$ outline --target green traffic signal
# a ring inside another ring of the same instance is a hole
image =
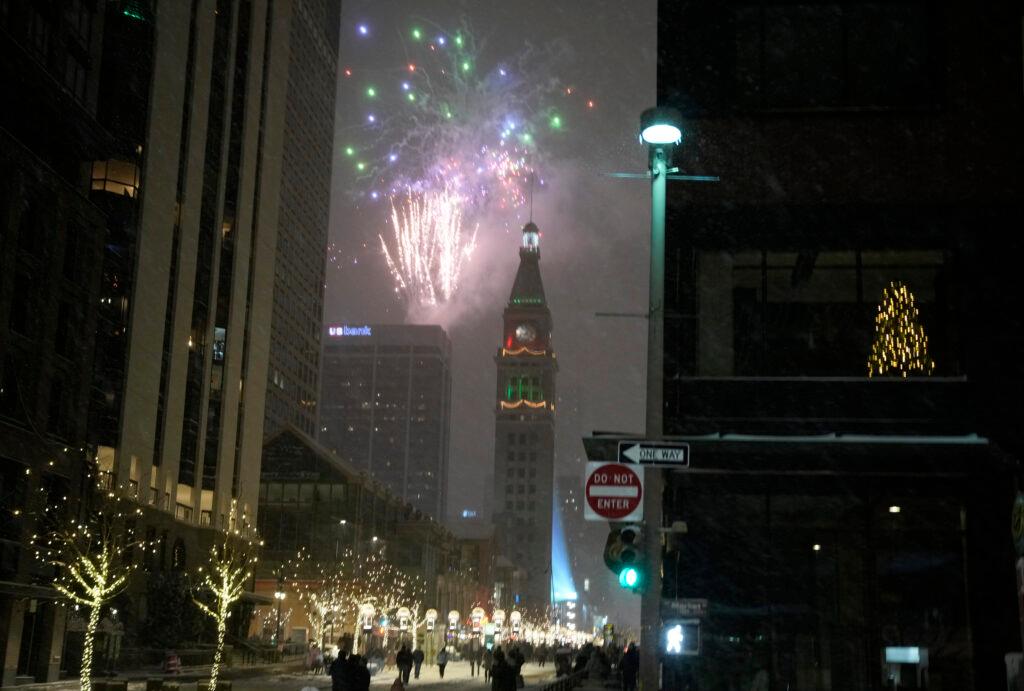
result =
[[[637,588],[640,582],[640,575],[638,570],[633,567],[625,567],[619,574],[619,585],[625,588],[632,589]]]

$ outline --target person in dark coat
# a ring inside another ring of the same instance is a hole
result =
[[[635,643],[631,642],[623,655],[619,665],[621,670],[623,691],[635,691],[637,687],[637,680],[639,668],[639,653]]]
[[[370,674],[365,659],[359,655],[355,654],[350,656],[348,660],[348,666],[350,670],[351,687],[351,691],[368,691],[370,683]]]
[[[448,660],[448,654],[446,648],[442,648],[437,654],[436,659],[437,664],[439,668],[439,672],[440,678],[444,678],[445,667],[446,667]]]
[[[507,661],[514,670],[517,687],[522,679],[522,668],[525,662],[524,656],[520,648],[517,646],[511,650],[507,657]]]
[[[492,691],[516,691],[517,688],[515,668],[508,662],[504,653],[499,647],[495,650],[491,672],[491,687]]]
[[[413,656],[406,645],[402,645],[396,656],[396,665],[398,668],[403,685],[408,684],[410,675],[413,665]]]
[[[422,650],[418,648],[411,653],[414,667],[414,678],[418,679],[420,675],[420,670],[425,658],[425,656]]]
[[[493,652],[489,647],[483,651],[481,665],[484,671],[485,683],[490,683],[491,669],[493,665]]]
[[[343,648],[339,650],[338,655],[332,662],[328,670],[332,680],[332,691],[352,691],[351,675],[351,671],[349,667],[348,654],[347,650]]]

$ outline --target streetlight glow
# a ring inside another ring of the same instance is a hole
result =
[[[647,127],[642,131],[641,136],[644,142],[651,144],[673,144],[678,143],[681,139],[681,131],[678,127],[668,124],[656,124]]]
[[[677,109],[668,107],[656,107],[645,110],[641,115],[641,133],[640,137],[642,142],[649,145],[659,145],[676,144],[680,142],[682,137],[682,117]]]

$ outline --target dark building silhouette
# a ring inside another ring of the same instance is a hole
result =
[[[540,231],[531,221],[523,229],[520,262],[503,316],[502,341],[495,358],[497,373],[495,420],[495,476],[493,513],[500,564],[506,577],[499,588],[498,606],[510,608],[520,605],[544,610],[551,602],[551,547],[554,470],[554,440],[557,363],[552,344],[553,321],[544,292],[540,271]]]
[[[190,570],[204,557],[217,529],[227,528],[233,500],[251,520],[256,510],[268,363],[282,166],[293,183],[306,174],[294,147],[282,155],[286,100],[298,97],[287,89],[290,61],[322,46],[303,43],[319,20],[299,0],[70,0],[61,3],[12,1],[0,3],[0,44],[5,106],[0,116],[2,221],[4,277],[0,282],[4,376],[0,428],[14,436],[0,441],[3,508],[31,516],[28,496],[68,497],[69,511],[85,492],[74,480],[93,462],[102,488],[133,500],[141,513],[135,527],[138,536],[159,545],[142,566],[156,583],[156,574]],[[0,650],[6,651],[2,683],[53,680],[60,671],[75,674],[81,659],[81,615],[54,607],[52,590],[24,585],[28,579],[46,583],[46,575],[32,574],[24,542],[35,527],[26,520],[6,522],[0,569]],[[134,579],[118,606],[127,639],[145,645],[149,578]]]
[[[40,518],[45,505],[65,506],[64,518],[73,515],[84,480],[89,434],[87,414],[96,329],[101,307],[101,267],[107,218],[90,198],[91,161],[108,157],[114,140],[97,119],[102,12],[94,3],[72,2],[60,7],[30,2],[8,2],[0,6],[0,76],[6,105],[0,111],[0,661],[0,686],[57,680],[65,664],[61,651],[68,610],[57,605],[58,592],[49,586],[53,571],[35,559],[30,537],[47,525]]]
[[[1020,650],[1010,518],[1021,447],[1022,330],[1019,270],[1024,209],[1020,8],[1010,3],[918,2],[662,2],[659,8],[658,103],[679,108],[685,117],[684,138],[674,160],[685,172],[720,175],[718,185],[669,184],[665,300],[665,434],[691,439],[693,474],[671,474],[667,486],[664,522],[685,521],[689,531],[666,545],[663,614],[671,619],[675,598],[707,598],[700,656],[669,663],[665,684],[746,688],[764,679],[772,688],[813,689],[949,688],[986,690],[1005,686],[1004,653]],[[900,354],[885,358],[897,373],[867,376],[874,341],[919,333],[922,326],[927,340],[926,370],[899,375]],[[903,327],[875,329],[885,290],[894,284],[908,288],[918,310]]]
[[[451,399],[451,344],[442,327],[429,325],[333,325],[326,328],[324,351],[320,443],[359,469],[366,471],[404,500],[438,521],[445,521],[450,435]]]

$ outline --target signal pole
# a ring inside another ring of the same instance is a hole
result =
[[[673,145],[651,145],[649,165],[651,178],[651,221],[648,328],[645,435],[647,439],[660,439],[663,434],[664,289],[665,211],[667,164],[667,148]],[[641,691],[654,691],[660,687],[660,674],[658,654],[660,611],[662,589],[660,529],[662,520],[663,477],[661,468],[648,468],[645,474],[644,511],[644,543],[648,546],[644,553],[645,562],[642,568],[647,580],[641,598],[640,685]]]

